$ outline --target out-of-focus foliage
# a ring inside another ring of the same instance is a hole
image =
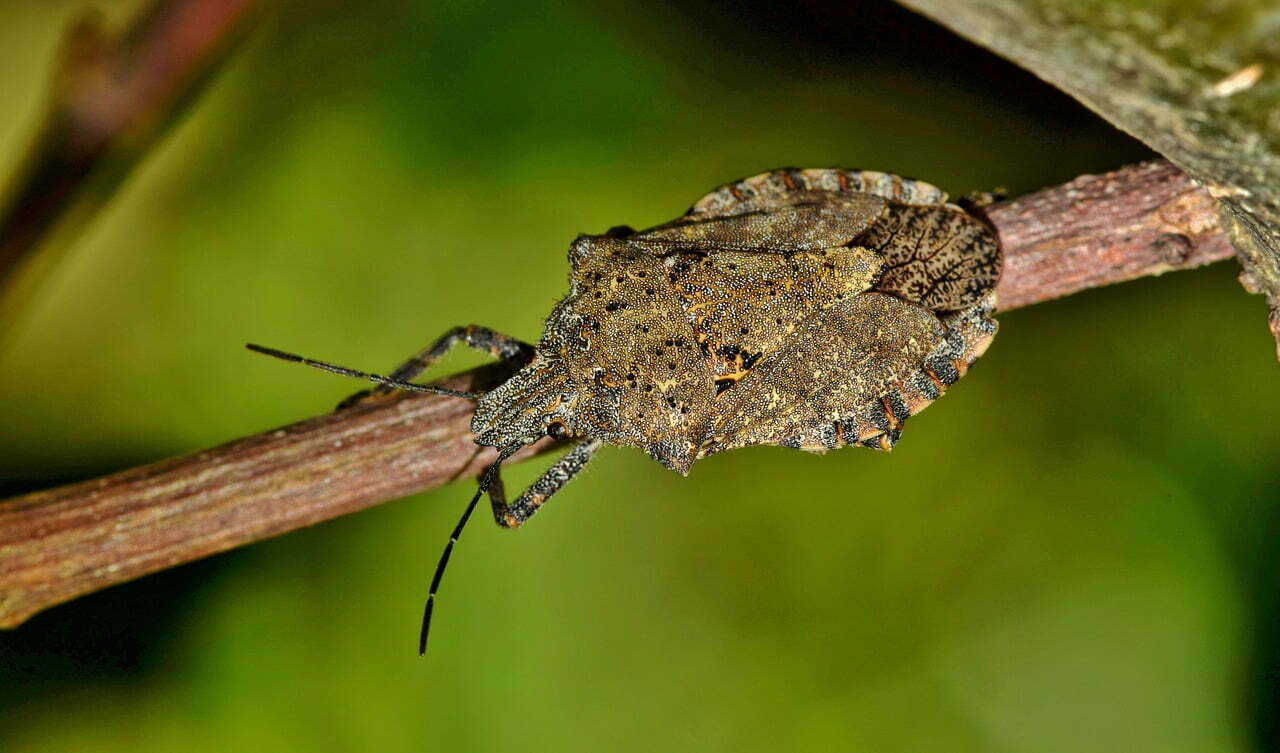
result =
[[[1273,331],[1280,340],[1280,6],[1273,0],[1219,0],[1211,3],[1168,0],[900,0],[905,5],[929,14],[962,34],[1007,57],[1068,92],[1212,187],[1228,211],[1233,238],[1255,286],[1265,291],[1271,306]]]
[[[42,121],[27,140],[26,154],[0,182],[0,349],[6,347],[11,330],[22,328],[20,319],[65,250],[77,240],[83,227],[93,219],[139,159],[145,158],[188,104],[200,100],[199,93],[252,27],[260,6],[253,0],[155,0],[116,28],[103,24],[104,14],[87,8],[64,30],[61,47],[49,65]],[[5,18],[20,23],[20,13]],[[8,142],[16,147],[24,141],[15,138]]]
[[[1276,743],[1270,688],[1280,662],[1275,617],[1280,392],[1253,306],[1224,266],[1106,289],[1002,316],[1001,336],[964,381],[910,424],[893,454],[847,449],[821,457],[770,447],[716,455],[681,479],[634,451],[610,450],[519,533],[501,532],[478,516],[454,556],[425,661],[413,654],[425,581],[472,484],[458,484],[61,606],[0,637],[0,738],[5,752],[649,750],[1243,751]],[[1150,154],[1050,88],[894,6],[867,4],[853,20],[810,4],[804,12],[612,3],[324,2],[285,6],[91,228],[40,301],[0,369],[0,480],[11,493],[185,452],[324,411],[359,386],[243,352],[248,339],[371,368],[386,368],[451,325],[475,321],[530,339],[566,284],[565,250],[576,232],[669,220],[714,184],[783,164],[889,169],[935,182],[954,193],[1003,185],[1016,194]],[[33,122],[56,32],[79,3],[22,6],[0,25],[0,154]],[[546,461],[511,468],[508,489],[529,482]]]

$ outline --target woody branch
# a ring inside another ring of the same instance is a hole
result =
[[[492,451],[473,444],[469,430],[472,403],[464,399],[404,392],[179,458],[0,502],[0,627],[13,627],[49,606],[143,575],[320,522],[477,474],[492,458]],[[1005,251],[1005,270],[998,290],[1003,312],[1095,287],[1209,263],[1234,255],[1219,223],[1217,202],[1170,163],[1157,160],[1099,176],[1084,176],[1069,183],[986,208],[985,214],[998,233]],[[500,366],[490,366],[457,375],[441,384],[470,391],[495,385],[507,374]],[[545,440],[516,456],[525,458],[550,446]]]

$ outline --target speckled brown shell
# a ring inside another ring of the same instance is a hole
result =
[[[768,443],[819,452],[853,443],[888,450],[898,440],[905,420],[941,395],[982,354],[997,330],[992,315],[1001,260],[995,233],[931,185],[885,173],[831,169],[782,169],[727,184],[709,193],[676,221],[639,232],[620,227],[602,236],[582,236],[571,246],[571,291],[549,319],[534,367],[562,380],[540,400],[551,401],[575,434],[638,447],[683,474],[697,458],[736,447]]]

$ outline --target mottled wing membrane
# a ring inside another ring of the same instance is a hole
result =
[[[857,243],[873,249],[885,257],[886,273],[876,289],[919,304],[934,311],[956,311],[974,304],[998,282],[1002,262],[999,248],[990,230],[959,208],[946,204],[947,194],[927,183],[882,172],[833,169],[782,169],[746,178],[717,188],[695,204],[685,218],[744,216],[797,202],[847,202],[858,196],[861,202],[884,201],[885,209],[877,214]]]
[[[885,273],[875,288],[935,311],[956,311],[975,304],[997,284],[1001,269],[1001,256],[994,235],[977,219],[944,206],[900,206],[895,208],[856,242],[882,253],[886,260]]]

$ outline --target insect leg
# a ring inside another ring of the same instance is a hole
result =
[[[411,380],[423,372],[443,356],[456,344],[460,342],[474,349],[485,352],[501,360],[523,365],[533,357],[535,347],[515,338],[478,325],[452,328],[430,345],[403,363],[392,372],[392,378],[404,381]]]
[[[503,361],[523,365],[533,358],[535,347],[510,336],[477,325],[453,327],[427,347],[407,360],[390,373],[390,378],[399,381],[410,381],[425,371],[460,342],[474,349],[483,351]],[[380,385],[371,390],[359,392],[347,398],[339,405],[339,409],[347,407],[370,395],[382,395],[394,392],[394,388]]]
[[[588,440],[574,447],[552,466],[511,504],[507,504],[503,485],[500,478],[495,476],[488,489],[495,520],[499,526],[506,528],[517,528],[531,517],[555,493],[565,486],[586,464],[602,444],[599,440]]]

